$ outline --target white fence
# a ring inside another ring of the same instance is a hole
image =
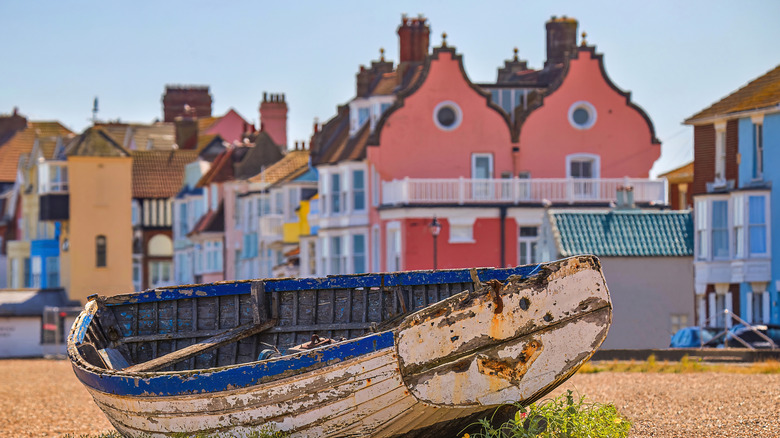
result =
[[[422,204],[527,203],[606,203],[617,200],[617,189],[623,187],[633,187],[633,202],[646,203],[667,203],[666,184],[664,180],[637,179],[631,178],[599,179],[468,179],[418,179],[407,178],[382,183],[382,205]]]

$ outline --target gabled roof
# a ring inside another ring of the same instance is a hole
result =
[[[692,213],[688,211],[643,211],[639,210],[587,211],[550,210],[549,217],[556,245],[562,257],[566,257],[579,254],[594,254],[598,256],[617,257],[688,256],[693,255],[693,226]]]
[[[542,107],[544,103],[544,99],[554,93],[563,83],[566,79],[570,70],[570,64],[571,60],[577,59],[581,56],[589,55],[590,59],[594,59],[598,62],[601,75],[605,83],[614,91],[625,99],[625,104],[639,113],[646,122],[650,131],[651,143],[661,145],[660,141],[656,136],[654,124],[643,108],[631,100],[631,92],[623,90],[616,85],[607,74],[603,58],[603,54],[596,52],[596,47],[591,45],[586,45],[583,43],[569,55],[565,62],[561,65],[562,69],[549,83],[546,89],[539,91],[533,91],[527,95],[528,102],[527,106],[520,105],[515,108],[515,116],[514,131],[518,138],[524,122],[532,112]]]
[[[90,127],[70,142],[66,148],[66,153],[67,157],[76,156],[113,157],[128,157],[130,153],[126,150],[100,128]]]
[[[711,105],[707,108],[697,113],[685,120],[685,124],[695,124],[695,122],[713,117],[724,116],[745,111],[764,109],[780,105],[780,64],[767,73],[755,79],[736,91]]]
[[[345,105],[338,108],[337,115],[332,118],[323,125],[321,130],[313,136],[310,146],[312,157],[312,162],[316,165],[335,162],[333,158],[335,154],[334,151],[340,148],[342,144],[347,142],[349,138],[349,107]]]
[[[349,161],[362,160],[366,158],[366,152],[367,142],[370,132],[370,123],[366,122],[351,138],[348,134],[348,128],[341,134],[337,135],[327,151],[318,159],[318,164],[334,164],[343,161]]]
[[[309,150],[294,150],[289,152],[283,158],[253,177],[248,180],[251,182],[264,182],[270,185],[289,181],[305,173],[309,168]]]
[[[245,146],[234,146],[229,147],[215,158],[210,168],[200,179],[195,186],[198,187],[205,187],[212,183],[216,183],[234,180],[234,155],[237,149]]]
[[[177,194],[183,183],[185,167],[189,163],[197,160],[197,152],[192,150],[150,151],[134,151],[131,155],[133,159],[132,170],[132,198],[170,198]]]
[[[217,117],[211,116],[213,117],[203,117],[197,119],[198,131],[199,133],[203,133],[207,130],[216,122],[221,118]]]
[[[269,167],[283,158],[282,146],[276,144],[267,132],[263,131],[257,133],[253,146],[247,148],[246,153],[241,160],[234,164],[235,179],[247,179],[259,174],[265,168]]]
[[[510,116],[494,102],[492,102],[491,93],[485,90],[471,81],[465,71],[462,56],[456,52],[455,47],[445,45],[443,42],[442,46],[434,48],[432,53],[426,57],[425,61],[421,67],[417,67],[419,71],[414,70],[410,72],[407,72],[404,85],[397,90],[397,98],[394,104],[384,112],[377,122],[375,128],[370,134],[367,140],[367,146],[378,146],[381,132],[386,121],[392,113],[403,107],[405,98],[415,93],[423,84],[426,80],[428,76],[432,62],[438,60],[441,53],[449,53],[452,59],[458,63],[463,80],[479,95],[483,98],[487,107],[497,112],[505,121],[513,143],[515,143],[519,140],[517,131],[512,124]]]
[[[659,174],[659,178],[665,178],[670,183],[676,183],[693,182],[694,174],[694,162],[689,163],[684,165],[660,175]]]
[[[20,156],[24,154],[30,154],[35,143],[36,138],[50,138],[60,136],[65,137],[74,133],[58,122],[54,121],[44,121],[42,122],[29,122],[25,128],[16,132],[4,143],[0,147],[0,182],[15,182]]]
[[[224,224],[224,204],[220,203],[217,210],[210,210],[201,217],[191,231],[187,234],[188,238],[201,233],[212,232],[224,232],[225,229]]]

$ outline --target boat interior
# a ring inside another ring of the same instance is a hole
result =
[[[161,372],[205,369],[247,363],[295,353],[391,329],[411,313],[461,292],[479,290],[483,281],[494,280],[505,281],[510,275],[531,275],[539,265],[503,269],[464,269],[336,276],[316,279],[267,279],[178,286],[110,297],[92,296],[87,308],[93,307],[91,320],[76,324],[70,336],[75,336],[79,355],[92,366],[109,371],[140,372]]]

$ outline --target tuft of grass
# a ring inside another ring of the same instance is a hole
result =
[[[529,438],[533,437],[546,438],[582,437],[595,438],[623,438],[627,436],[632,424],[625,418],[619,415],[613,404],[585,403],[585,395],[575,399],[571,390],[566,393],[541,403],[534,403],[527,407],[515,403],[517,410],[513,418],[497,427],[493,426],[491,420],[483,419],[477,423],[482,429],[474,434],[463,434],[461,438]]]
[[[776,360],[770,360],[748,364],[723,364],[703,363],[700,358],[692,359],[687,355],[683,356],[679,362],[657,361],[654,355],[650,355],[647,361],[616,361],[595,363],[589,362],[583,365],[577,372],[582,373],[619,372],[634,372],[679,373],[712,372],[743,374],[780,374],[780,363]]]

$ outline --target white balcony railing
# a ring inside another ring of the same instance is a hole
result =
[[[284,222],[283,215],[279,214],[275,214],[271,215],[265,215],[260,217],[259,222],[259,239],[268,242],[282,240],[283,234],[283,224]]]
[[[426,204],[525,203],[539,203],[548,201],[552,203],[607,203],[617,200],[617,190],[621,187],[633,187],[634,203],[667,203],[666,185],[664,180],[637,179],[631,178],[599,179],[469,179],[416,179],[406,178],[402,180],[387,181],[382,183],[382,205]]]

